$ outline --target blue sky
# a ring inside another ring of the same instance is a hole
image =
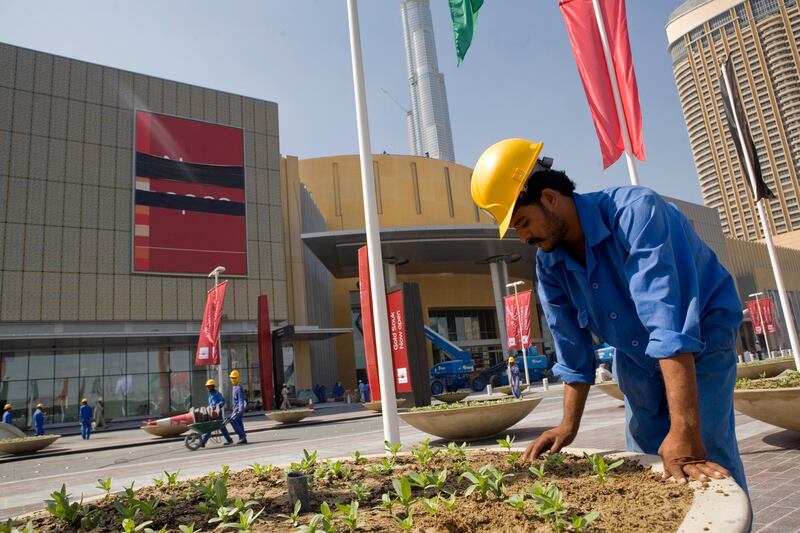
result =
[[[0,0],[0,41],[101,64],[277,102],[280,109],[281,153],[309,157],[357,152],[357,143],[345,0],[116,0],[88,1]],[[579,192],[630,182],[623,159],[605,172],[587,105],[556,0],[487,0],[481,11],[476,37],[463,65],[457,68],[447,0],[431,0],[440,70],[445,74],[457,162],[472,167],[484,148],[502,138],[516,136],[545,141],[545,152],[577,182]],[[668,14],[682,2],[677,0],[627,1],[629,26],[643,114],[645,146],[649,160],[639,166],[640,182],[662,193],[690,201],[702,200],[672,73],[664,29]],[[372,144],[374,152],[408,153],[404,114],[382,89],[407,106],[409,97],[403,56],[399,0],[363,0],[359,1]]]

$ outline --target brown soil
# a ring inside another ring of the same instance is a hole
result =
[[[519,512],[490,493],[484,501],[477,492],[469,496],[462,495],[469,482],[457,478],[463,468],[441,453],[424,470],[409,456],[398,457],[393,476],[388,477],[372,473],[364,466],[345,461],[354,470],[349,480],[318,480],[312,492],[311,505],[313,512],[301,514],[300,524],[308,524],[324,500],[335,510],[335,503],[349,503],[353,498],[350,488],[355,481],[370,489],[372,494],[360,502],[358,515],[363,531],[400,531],[399,527],[388,511],[380,506],[382,493],[393,493],[391,479],[412,471],[431,472],[447,468],[449,473],[445,490],[458,493],[455,510],[440,510],[437,516],[431,516],[419,502],[412,506],[414,531],[423,532],[555,532],[556,528],[536,511],[532,500],[526,498],[524,512]],[[543,483],[554,482],[562,491],[571,515],[598,511],[601,515],[587,530],[595,532],[672,532],[677,529],[693,500],[692,492],[688,487],[661,480],[659,476],[633,462],[627,462],[616,469],[603,485],[592,477],[592,468],[584,458],[568,457],[562,465],[547,465]],[[266,508],[251,531],[272,532],[295,531],[278,513],[289,513],[284,471],[276,469],[268,479],[259,481],[250,470],[231,472],[227,484],[229,497],[257,501],[255,509]],[[207,524],[210,517],[197,511],[200,496],[185,483],[171,489],[148,487],[138,490],[136,497],[141,500],[158,498],[163,501],[150,527],[157,530],[165,524],[170,531],[178,531],[178,525],[194,523],[205,531],[212,531],[217,524]],[[476,470],[490,463],[506,473],[507,494],[525,493],[537,480],[528,470],[529,464],[510,466],[504,452],[476,451],[467,453],[468,465]],[[121,531],[121,518],[114,509],[112,501],[100,501],[90,504],[102,511],[102,520],[94,532]],[[34,524],[40,531],[73,532],[44,511],[34,514]],[[431,490],[424,491],[414,488],[414,497],[434,495]],[[400,505],[393,507],[394,516],[404,517]],[[346,531],[344,524],[336,520],[337,531]],[[370,458],[369,465],[379,462]]]

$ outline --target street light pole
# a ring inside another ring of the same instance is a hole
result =
[[[220,331],[218,332],[217,347],[219,351],[218,379],[217,388],[221,394],[223,394],[222,365],[222,355],[221,332],[222,326],[220,321]],[[225,267],[221,266],[217,266],[208,276],[214,278],[215,301],[217,306],[219,304],[218,287],[219,275],[226,271]]]
[[[749,297],[755,297],[756,301],[756,305],[758,310],[759,319],[761,326],[762,330],[762,334],[764,338],[767,351],[767,358],[771,358],[770,348],[768,340],[766,326],[764,322],[762,313],[758,297],[764,294],[761,292],[756,292],[758,293],[749,294]]]
[[[523,328],[522,315],[519,303],[518,292],[518,286],[524,284],[524,281],[520,280],[506,285],[508,287],[513,287],[515,296],[516,307],[517,311],[519,336],[525,372],[526,384],[530,387],[529,373],[526,352],[523,341]]]

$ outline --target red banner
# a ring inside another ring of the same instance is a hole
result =
[[[199,366],[206,365],[219,365],[220,361],[219,340],[222,311],[227,284],[227,280],[222,282],[208,291],[196,356],[195,365]]]
[[[753,326],[755,334],[760,335],[764,333],[765,325],[767,333],[777,333],[777,328],[772,300],[768,298],[747,301],[747,307]]]
[[[361,311],[361,321],[368,382],[370,386],[370,395],[373,402],[381,399],[379,383],[379,375],[377,363],[376,346],[373,323],[373,312],[367,248],[364,246],[358,249],[359,271],[359,284]]]
[[[624,151],[624,142],[604,52],[595,14],[593,0],[560,0],[559,4],[566,26],[579,72],[589,104],[602,152],[604,168],[608,167],[616,161]],[[621,104],[634,155],[641,160],[646,159],[642,138],[642,121],[638,91],[628,33],[625,0],[597,0],[602,14],[616,80],[619,89]]]
[[[396,392],[401,393],[408,393],[412,392],[412,387],[409,372],[409,363],[407,341],[407,337],[403,304],[403,291],[400,289],[389,293],[387,296],[387,304],[389,319],[391,347]]]
[[[532,290],[528,290],[517,293],[518,295],[511,294],[504,298],[505,308],[505,317],[507,337],[507,345],[509,350],[522,350],[521,346],[528,348],[532,346],[531,331],[531,304]],[[519,331],[519,320],[517,312],[517,296],[522,313],[522,337],[520,340]]]

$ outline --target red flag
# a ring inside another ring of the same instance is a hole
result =
[[[196,356],[195,365],[199,366],[206,365],[216,365],[220,364],[219,338],[223,304],[227,285],[227,281],[224,281],[208,291]]]
[[[753,300],[747,301],[747,306],[754,330],[755,335],[762,335],[766,326],[766,333],[773,333],[777,332],[777,326],[775,322],[774,309],[772,300],[768,298],[764,298],[757,301]]]
[[[513,294],[505,296],[504,300],[506,315],[506,319],[507,345],[509,350],[521,350],[521,346],[528,348],[532,346],[532,342],[530,333],[531,323],[530,305],[531,299],[531,290],[526,290],[515,295]],[[516,300],[518,295],[519,300],[519,304],[522,314],[522,338],[519,337],[519,319],[517,313],[517,307]]]
[[[592,0],[560,0],[559,4],[566,25],[578,68],[584,87],[601,147],[605,169],[616,161],[624,151],[624,140],[619,122],[610,79]],[[637,86],[628,34],[626,12],[624,0],[596,0],[601,10],[625,119],[634,155],[641,160],[646,159],[642,138],[642,121]]]

